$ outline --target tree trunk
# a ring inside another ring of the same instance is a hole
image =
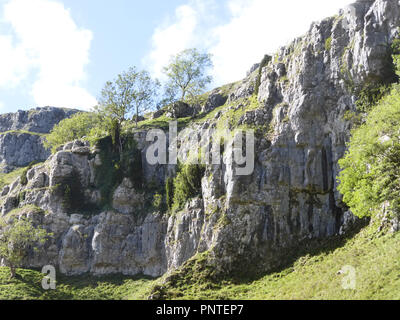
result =
[[[136,120],[135,118],[136,125],[136,129],[138,126],[138,121],[139,113],[139,109],[137,105],[136,107]]]
[[[10,279],[11,279],[15,278],[16,274],[16,270],[15,266],[11,265],[10,266]]]

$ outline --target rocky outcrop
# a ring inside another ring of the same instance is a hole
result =
[[[37,133],[45,134],[50,132],[52,128],[62,120],[69,117],[78,112],[78,110],[52,107],[45,107],[43,108],[37,108],[26,111],[19,110],[15,113],[11,113],[0,115],[0,132],[15,131],[27,131]]]
[[[179,101],[174,103],[173,103],[166,115],[170,118],[175,118],[175,119],[193,116],[195,111],[193,107],[188,104],[184,102]]]
[[[38,108],[27,111],[19,111],[15,113],[11,113],[0,115],[0,162],[2,165],[2,171],[7,172],[11,171],[17,167],[25,167],[34,161],[43,162],[50,156],[50,151],[45,149],[43,145],[44,134],[49,133],[53,127],[62,120],[71,116],[79,110],[77,110],[48,107],[44,108]]]
[[[13,132],[9,133],[0,134],[0,161],[3,165],[6,172],[16,167],[23,167],[28,166],[32,161],[44,162],[50,155],[50,151],[45,149],[43,145],[43,138],[41,135],[26,133]]]
[[[258,90],[257,107],[241,116],[238,124],[256,126],[259,130],[255,144],[255,169],[251,176],[238,176],[234,174],[236,166],[228,161],[220,165],[207,165],[202,184],[202,197],[191,199],[182,211],[170,216],[157,212],[145,212],[141,206],[141,192],[135,189],[127,179],[113,193],[113,207],[92,216],[86,216],[78,212],[67,215],[62,205],[62,196],[55,191],[60,183],[73,172],[78,171],[83,194],[91,204],[100,204],[99,191],[94,183],[96,168],[100,162],[98,151],[79,141],[68,144],[43,165],[32,168],[27,175],[29,185],[23,186],[16,181],[2,191],[2,215],[15,208],[34,204],[47,212],[36,219],[55,235],[38,254],[33,254],[25,263],[30,266],[57,265],[65,274],[80,274],[86,272],[97,274],[113,273],[159,275],[179,267],[187,260],[199,253],[206,253],[216,270],[222,273],[267,270],[277,265],[285,250],[295,247],[304,240],[324,238],[345,232],[354,218],[343,205],[337,188],[338,160],[344,155],[352,124],[344,116],[348,110],[354,110],[358,92],[365,84],[385,77],[389,44],[399,35],[400,5],[397,0],[358,1],[342,11],[338,16],[313,24],[305,36],[280,49],[270,63],[262,68],[259,89],[256,69],[241,82],[232,86],[227,95],[227,109],[204,122],[192,124],[197,133],[203,128],[215,127],[224,112],[235,111]],[[155,181],[162,182],[174,172],[170,166],[151,166],[143,161],[143,172],[146,184]],[[144,158],[148,145],[144,132],[136,134],[137,144]],[[233,150],[227,149],[224,154],[225,160]]]

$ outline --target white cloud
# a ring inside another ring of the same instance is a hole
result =
[[[4,108],[4,103],[0,101],[0,110]]]
[[[253,64],[261,60],[264,54],[276,51],[280,46],[285,45],[290,41],[306,32],[313,21],[317,21],[334,14],[341,8],[353,2],[352,0],[338,0],[332,1],[310,0],[305,1],[291,0],[270,1],[260,0],[232,0],[227,3],[232,17],[227,24],[216,27],[213,31],[217,38],[216,45],[209,49],[214,56],[216,82],[222,83],[241,79]]]
[[[204,25],[207,25],[213,17],[209,12],[212,12],[215,7],[215,0],[189,0],[188,4],[177,7],[173,17],[168,17],[154,32],[152,38],[152,49],[148,56],[144,58],[143,63],[151,70],[149,70],[156,78],[163,78],[162,70],[168,63],[171,56],[188,48],[195,47],[203,47],[209,43],[210,39],[201,34],[204,30]]]
[[[198,47],[209,51],[213,56],[215,81],[218,85],[239,80],[244,77],[246,73],[253,64],[260,61],[265,54],[275,52],[280,46],[285,45],[291,40],[307,31],[313,21],[317,21],[334,14],[342,7],[354,2],[354,0],[338,0],[332,1],[310,0],[303,1],[293,0],[224,0],[225,8],[229,13],[229,19],[222,23],[219,19],[220,11],[216,12],[210,5],[216,4],[215,0],[189,0],[187,4],[177,8],[174,19],[168,21],[154,31],[153,38],[153,49],[145,60],[154,75],[159,76],[161,68],[167,63],[170,56],[188,47]]]
[[[0,69],[5,71],[0,76],[0,86],[16,87],[23,81],[33,82],[31,93],[36,103],[41,106],[50,105],[62,107],[76,107],[87,109],[95,105],[97,101],[82,86],[86,77],[85,68],[89,61],[89,53],[92,36],[91,31],[78,28],[67,9],[59,2],[47,0],[10,0],[4,6],[4,12],[3,23],[7,23],[12,26],[12,33],[0,35]]]

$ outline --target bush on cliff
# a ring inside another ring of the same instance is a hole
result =
[[[205,166],[197,164],[188,164],[181,166],[179,166],[178,173],[176,177],[173,182],[173,202],[172,209],[176,211],[182,209],[185,204],[188,200],[197,196],[201,195],[201,181],[204,175],[205,171]],[[171,197],[167,192],[167,197]]]
[[[60,123],[53,128],[49,135],[46,136],[46,140],[44,142],[44,146],[51,149],[53,153],[59,146],[71,141],[85,137],[91,136],[92,129],[94,133],[104,126],[101,120],[97,114],[91,113],[86,113],[82,112],[74,115],[70,118],[62,120]]]
[[[391,93],[382,99],[372,110],[367,117],[366,122],[352,131],[352,136],[349,146],[349,150],[344,158],[339,161],[342,171],[339,176],[340,184],[338,188],[343,195],[343,200],[358,217],[372,216],[385,202],[389,203],[392,210],[396,215],[400,214],[400,99],[400,85],[394,85]]]

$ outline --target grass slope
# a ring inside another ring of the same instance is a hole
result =
[[[31,270],[17,269],[17,279],[10,279],[9,269],[4,267],[0,269],[0,300],[118,300],[127,299],[128,295],[133,297],[140,296],[143,291],[152,283],[151,279],[144,277],[107,276],[105,277],[81,276],[67,277],[58,275],[56,290],[43,290],[41,284],[44,275],[37,271]]]
[[[336,241],[340,246],[323,250],[316,250],[314,254],[304,255],[281,271],[266,275],[254,281],[228,281],[217,284],[206,281],[202,282],[196,281],[200,276],[194,272],[190,275],[190,270],[196,270],[196,262],[185,270],[189,270],[189,274],[175,280],[172,286],[167,283],[163,288],[163,298],[172,299],[216,299],[227,300],[232,299],[249,300],[361,300],[400,299],[400,233],[383,235],[375,232],[378,226],[368,226],[353,238]],[[346,266],[353,266],[356,271],[356,290],[344,290],[342,284],[348,274],[339,273]]]
[[[341,242],[339,247],[319,250],[312,254],[305,255],[289,265],[285,270],[266,275],[254,281],[225,281],[221,283],[211,283],[206,280],[196,281],[202,276],[196,273],[199,269],[193,268],[194,272],[175,282],[173,286],[166,286],[166,298],[171,299],[244,299],[248,300],[257,299],[265,300],[272,299],[282,299],[286,300],[297,299],[329,299],[333,300],[350,299],[400,299],[400,233],[392,234],[382,234],[375,232],[377,226],[368,226],[354,237]],[[69,277],[61,276],[57,279],[57,289],[47,291],[41,290],[41,280],[43,276],[40,272],[29,270],[18,269],[18,279],[9,280],[9,268],[0,268],[0,299],[109,299],[113,300],[126,299],[147,299],[155,285],[160,285],[160,280],[152,280],[148,278],[115,276],[98,278],[90,276]],[[342,284],[345,274],[337,273],[348,265],[353,266],[356,271],[356,290],[344,290]]]

